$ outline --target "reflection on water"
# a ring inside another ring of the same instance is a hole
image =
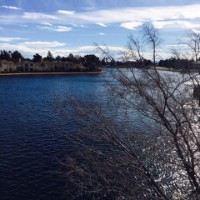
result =
[[[63,135],[76,131],[76,125],[73,121],[73,116],[68,121],[60,111],[66,107],[70,107],[70,105],[66,105],[65,100],[73,96],[79,100],[84,100],[90,102],[95,102],[98,100],[103,106],[109,106],[114,103],[114,99],[109,99],[109,95],[106,90],[105,81],[108,77],[108,73],[96,75],[76,75],[66,76],[58,75],[40,76],[36,75],[32,76],[20,76],[0,77],[0,169],[0,199],[11,200],[15,199],[26,200],[34,200],[38,199],[43,200],[59,200],[63,199],[64,181],[57,171],[60,168],[58,159],[63,157],[72,146],[65,141]],[[141,129],[142,126],[139,118],[138,121],[136,114],[132,124],[136,128]],[[113,110],[113,117],[120,116],[120,110]],[[109,111],[113,109],[106,109]]]

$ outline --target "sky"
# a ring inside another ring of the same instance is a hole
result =
[[[141,25],[146,22],[151,22],[158,29],[163,42],[160,48],[160,54],[162,58],[170,57],[170,51],[168,50],[170,45],[175,45],[178,40],[185,37],[185,33],[189,30],[200,31],[200,0],[0,0],[0,50],[18,50],[26,57],[32,57],[36,52],[43,56],[47,56],[47,51],[51,51],[54,56],[68,56],[70,52],[75,55],[98,54],[94,43],[101,45],[105,44],[114,52],[119,52],[125,48],[130,34],[136,35],[141,34]]]

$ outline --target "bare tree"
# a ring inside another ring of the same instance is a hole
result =
[[[157,29],[152,25],[154,24],[148,23],[144,23],[142,27],[142,31],[145,41],[151,46],[153,53],[153,63],[155,68],[156,64],[156,55],[157,57],[156,53],[157,49],[159,46],[161,42],[161,40],[159,34],[158,29]]]
[[[196,200],[200,199],[200,143],[199,118],[200,110],[195,99],[193,99],[192,90],[194,85],[199,82],[199,75],[195,73],[185,74],[159,72],[155,67],[151,70],[143,68],[135,70],[132,66],[128,69],[117,69],[112,75],[112,81],[109,82],[109,89],[112,101],[106,107],[102,106],[85,104],[72,100],[74,107],[73,112],[77,114],[77,122],[80,126],[80,132],[67,139],[75,145],[74,149],[63,163],[65,173],[68,187],[67,191],[71,199],[163,199],[167,200],[176,199]],[[145,127],[142,134],[137,132],[130,124],[134,123],[132,118],[136,112],[139,115]],[[130,49],[131,55],[141,58],[139,42],[132,38],[130,46],[137,47]],[[149,40],[153,46],[154,61],[155,61],[156,47],[160,42],[154,32],[151,34],[146,30],[147,36],[154,36]],[[123,59],[132,59],[128,55]]]
[[[199,59],[200,51],[200,34],[194,31],[188,31],[188,41],[185,42],[186,46],[187,45],[191,52],[192,56],[194,58],[196,65],[198,60]]]
[[[132,35],[129,36],[129,41],[127,46],[128,50],[129,51],[125,54],[122,55],[128,55],[123,57],[123,60],[128,60],[132,59],[137,62],[140,63],[142,63],[144,60],[144,51],[143,46],[144,48],[144,42],[140,39],[142,38],[136,38]]]
[[[174,56],[177,60],[184,59],[189,60],[190,63],[188,68],[183,70],[183,72],[187,72],[189,75],[191,71],[195,71],[199,73],[200,75],[200,66],[198,62],[200,54],[200,34],[197,32],[193,30],[189,30],[188,32],[187,30],[187,36],[185,40],[184,41],[182,40],[178,43],[180,44],[176,46],[180,47],[178,48],[182,47],[182,49],[173,48],[171,49],[173,57]],[[198,97],[199,105],[200,107],[200,88],[199,81],[194,81],[196,82],[193,82],[194,91],[194,95],[197,99]],[[180,64],[182,64],[181,62]],[[177,63],[178,65],[178,62]]]
[[[192,30],[188,30],[190,31],[187,31],[186,36],[184,40],[180,40],[176,46],[180,48],[178,49],[176,48],[172,48],[172,56],[173,54],[175,58],[179,59],[183,58],[184,59],[194,60],[194,62],[197,66],[198,62],[198,61],[200,54],[200,35],[199,33]]]

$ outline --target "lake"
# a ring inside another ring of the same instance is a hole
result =
[[[64,111],[72,106],[66,101],[72,97],[78,100],[83,100],[90,103],[97,102],[105,108],[108,115],[113,115],[115,119],[120,121],[121,111],[111,107],[115,106],[115,100],[111,98],[107,90],[107,80],[110,80],[109,72],[106,73],[93,75],[49,75],[5,76],[0,76],[0,199],[5,200],[64,200],[65,181],[62,175],[59,171],[61,167],[59,160],[62,160],[74,145],[65,140],[65,134],[72,134],[76,132],[77,126],[73,117],[73,112],[70,113],[71,117],[67,118]],[[144,126],[136,113],[131,113],[127,122],[128,123],[126,127],[131,126],[132,130],[144,133]],[[166,73],[172,74],[170,71]]]
[[[66,156],[68,150],[73,146],[65,142],[64,135],[66,134],[73,133],[77,128],[72,116],[71,120],[66,120],[65,115],[62,114],[62,104],[63,108],[71,106],[64,104],[66,99],[73,97],[79,100],[84,100],[90,102],[99,99],[103,104],[107,104],[108,96],[105,87],[105,81],[108,77],[108,73],[94,75],[39,75],[17,76],[1,76],[0,79],[0,199],[3,200],[55,200],[60,200],[64,199],[64,194],[65,186],[63,176],[59,173],[60,165],[59,160]]]
[[[72,146],[65,139],[65,134],[72,134],[76,131],[77,127],[73,119],[73,113],[71,113],[72,117],[66,119],[65,113],[65,109],[71,106],[65,102],[72,97],[77,99],[92,102],[97,102],[104,106],[109,113],[111,111],[107,108],[114,104],[114,99],[111,99],[106,88],[107,82],[110,76],[108,72],[107,73],[92,75],[44,75],[0,76],[0,170],[0,199],[4,200],[13,200],[17,199],[24,200],[64,200],[65,181],[62,175],[59,171],[61,167],[59,161],[63,159]],[[134,121],[134,127],[140,131],[143,127],[140,120],[136,114],[133,117],[131,112],[131,117]],[[111,112],[116,118],[120,116],[121,111],[116,108]]]
[[[63,134],[76,129],[75,124],[71,121],[66,121],[64,116],[60,114],[60,110],[57,107],[57,103],[71,96],[81,99],[87,100],[92,95],[101,93],[102,99],[104,84],[105,74],[103,75],[52,75],[12,76],[6,76],[0,77],[0,166],[0,199],[12,200],[17,199],[35,200],[38,199],[44,200],[63,199],[64,183],[61,176],[56,173],[59,169],[59,164],[58,159],[63,157],[67,151],[68,146],[63,139]]]

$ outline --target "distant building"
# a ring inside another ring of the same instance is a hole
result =
[[[54,61],[53,62],[47,61],[37,62],[35,63],[31,61],[22,61],[17,63],[11,62],[13,61],[1,60],[0,63],[0,73],[23,72],[60,72],[79,71],[86,71],[89,69],[80,64],[76,64],[68,62]]]
[[[16,66],[16,72],[33,72],[34,70],[34,63],[29,61],[22,61],[24,62],[19,62],[15,64]]]
[[[0,73],[2,73],[15,72],[16,70],[16,66],[14,62],[5,60],[1,60],[0,63]]]

